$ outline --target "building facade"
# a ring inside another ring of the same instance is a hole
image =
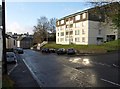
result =
[[[102,16],[97,14],[97,15],[93,12],[94,8],[90,8],[92,9],[89,9],[79,12],[69,15],[57,20],[56,23],[56,44],[64,44],[62,45],[69,44],[76,44],[83,45],[96,44],[100,44],[104,42],[118,39],[118,35],[117,28],[115,31],[115,29],[111,27],[111,24],[107,24],[106,26],[105,22],[105,18],[103,14]]]
[[[20,47],[26,49],[30,49],[33,45],[33,36],[28,34],[29,35],[24,35],[20,36],[17,40],[17,47]]]

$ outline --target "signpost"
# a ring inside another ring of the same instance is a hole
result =
[[[2,23],[3,29],[2,30],[3,44],[3,51],[2,62],[3,68],[2,66],[3,70],[2,68],[3,72],[2,70],[3,74],[7,74],[7,66],[6,53],[6,38],[5,34],[6,30],[5,25],[5,0],[2,0]]]

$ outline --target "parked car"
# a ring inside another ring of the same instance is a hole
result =
[[[17,61],[16,56],[14,52],[6,52],[7,63],[17,63]]]
[[[66,52],[67,51],[63,48],[59,48],[57,51],[58,56],[60,54],[65,54]]]
[[[50,52],[49,48],[44,48],[40,51],[43,53],[50,53]]]
[[[23,54],[24,53],[23,49],[18,47],[17,49],[16,47],[16,52],[19,54]]]
[[[70,49],[67,49],[67,54],[70,55],[77,53],[76,52],[76,50],[72,48],[68,48]]]
[[[52,48],[51,48],[48,50],[52,53],[55,53],[56,51],[56,49]]]

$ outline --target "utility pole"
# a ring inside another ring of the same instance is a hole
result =
[[[2,0],[2,24],[3,28],[2,32],[3,40],[3,51],[2,62],[3,68],[2,66],[3,70],[3,74],[7,74],[7,65],[6,52],[6,35],[5,34],[6,30],[5,23],[5,0]]]

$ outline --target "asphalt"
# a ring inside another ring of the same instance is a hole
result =
[[[20,57],[21,56],[17,55],[18,60],[18,64],[10,74],[11,75],[9,75],[14,82],[15,84],[14,83],[14,88],[18,88],[17,89],[19,88],[20,89],[25,87],[32,88],[30,87],[35,88],[40,88],[38,84],[34,78],[33,77],[26,65],[25,65],[23,61]]]

